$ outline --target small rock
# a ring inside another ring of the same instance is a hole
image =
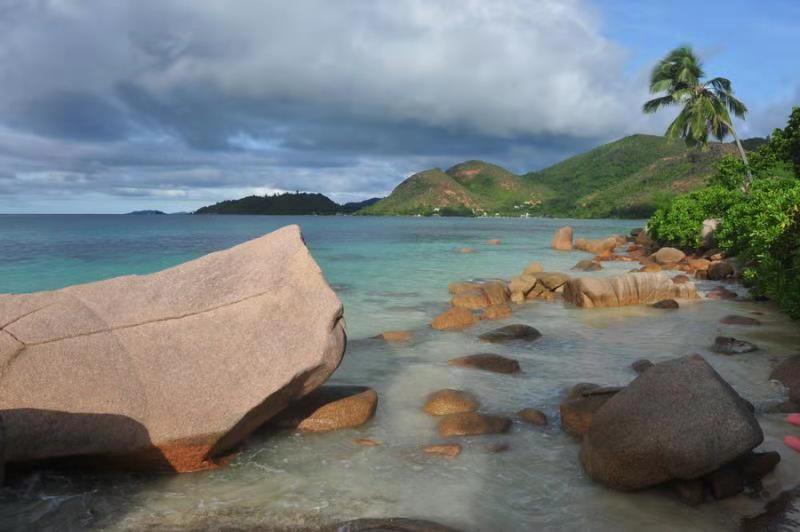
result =
[[[489,299],[483,290],[473,290],[460,292],[454,295],[451,300],[451,305],[456,308],[462,308],[470,310],[479,310],[490,306],[490,302]]]
[[[751,483],[757,482],[770,473],[775,469],[781,460],[780,454],[774,451],[759,453],[752,452],[739,460],[737,464],[746,482]]]
[[[388,331],[381,334],[380,337],[384,340],[388,342],[406,342],[412,339],[412,334],[408,331]]]
[[[498,319],[502,319],[511,316],[512,312],[511,307],[506,303],[497,305],[493,305],[489,307],[485,310],[481,316],[484,319],[493,320]]]
[[[540,262],[534,261],[529,264],[523,271],[523,275],[530,275],[540,273],[544,271]]]
[[[482,353],[478,354],[466,356],[450,360],[448,364],[454,366],[476,369],[498,373],[509,374],[519,373],[521,369],[517,360],[490,353]]]
[[[305,397],[291,404],[269,423],[282,428],[295,428],[300,431],[311,432],[321,432],[361,426],[373,417],[378,403],[378,396],[374,389],[361,386],[329,386],[322,386]]]
[[[487,451],[494,454],[508,451],[511,447],[508,442],[496,442],[498,443],[493,443],[487,446]]]
[[[718,500],[734,496],[744,491],[744,479],[742,474],[734,464],[726,464],[717,470],[704,477],[704,482],[709,488],[714,498]]]
[[[661,272],[663,267],[658,264],[654,263],[648,263],[638,270],[639,272],[650,273],[654,273]]]
[[[492,281],[488,281],[483,284],[481,288],[489,301],[490,305],[502,305],[509,301],[509,290],[505,282],[497,280]]]
[[[451,389],[443,389],[429,395],[423,408],[426,413],[436,416],[440,416],[458,413],[470,412],[478,409],[480,405],[479,401],[473,394],[463,391]]]
[[[431,323],[432,328],[439,330],[461,330],[475,324],[479,321],[469,309],[454,307],[437,316]]]
[[[642,374],[649,369],[655,365],[648,359],[640,359],[635,361],[631,364],[631,368],[638,374]]]
[[[737,298],[738,294],[722,286],[718,286],[713,289],[707,293],[706,298],[714,300],[732,300]]]
[[[707,273],[707,278],[710,280],[722,280],[733,276],[735,272],[732,264],[728,261],[718,261],[710,263]]]
[[[325,529],[325,532],[459,532],[458,530],[434,522],[416,519],[400,518],[365,518],[339,523],[333,526],[330,530]]]
[[[461,454],[462,450],[462,445],[455,443],[451,443],[447,444],[432,445],[424,448],[422,452],[447,458],[454,458]]]
[[[704,502],[705,498],[704,488],[704,484],[702,480],[698,479],[685,480],[679,479],[671,482],[672,489],[681,501],[691,506],[696,506]]]
[[[781,362],[771,373],[769,379],[780,382],[789,389],[789,398],[791,402],[800,404],[800,356],[792,356]]]
[[[502,343],[514,341],[533,341],[541,338],[541,333],[536,329],[528,325],[520,324],[513,324],[490,331],[479,336],[480,341],[492,343]]]
[[[691,269],[696,270],[706,271],[709,269],[711,262],[706,259],[688,259],[687,263]]]
[[[723,317],[720,321],[720,323],[725,324],[732,325],[753,326],[762,325],[762,322],[754,318],[738,315],[730,315]]]
[[[459,249],[459,252],[463,254],[469,254],[474,253],[475,250],[472,248],[468,247],[464,247]]]
[[[536,274],[537,281],[550,291],[554,291],[566,284],[571,278],[567,275],[562,273],[552,272],[544,272]]]
[[[547,418],[545,414],[539,410],[532,408],[525,408],[516,413],[521,420],[536,426],[544,426],[548,424]]]
[[[733,355],[747,353],[755,351],[759,348],[753,344],[746,341],[736,339],[732,337],[727,337],[717,336],[711,350],[717,353],[728,355]]]
[[[382,445],[381,441],[369,438],[358,438],[353,441],[358,445],[368,447],[373,447]]]
[[[481,285],[479,283],[469,282],[453,282],[448,285],[448,291],[452,294],[457,294],[463,292],[472,291],[481,289]]]
[[[685,284],[690,282],[690,278],[686,275],[682,274],[681,274],[674,276],[672,279],[673,283],[678,284]]]
[[[599,263],[589,259],[585,259],[580,261],[574,266],[573,266],[572,270],[578,270],[586,272],[593,271],[597,271],[602,270],[602,265]]]
[[[657,263],[662,265],[678,263],[685,258],[685,254],[681,251],[675,248],[663,247],[651,256]]]
[[[554,236],[551,244],[552,248],[557,250],[568,251],[573,248],[573,228],[570,226],[564,226],[557,230]]]
[[[464,436],[490,434],[507,432],[511,425],[511,420],[505,417],[482,414],[475,412],[465,412],[463,413],[451,414],[443,417],[439,423],[438,428],[439,434],[443,437]]]
[[[499,239],[491,239],[486,242],[490,245],[499,245],[501,244],[501,240]]]
[[[673,299],[666,299],[657,302],[652,305],[653,308],[662,309],[679,309],[680,305]]]

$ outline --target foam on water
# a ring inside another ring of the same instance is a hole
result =
[[[0,529],[97,527],[122,530],[238,527],[313,528],[333,521],[372,516],[408,516],[431,519],[469,530],[728,530],[735,527],[740,515],[757,511],[759,501],[743,497],[690,509],[662,490],[623,495],[597,486],[585,477],[578,461],[578,443],[559,430],[558,405],[563,388],[579,382],[625,385],[635,376],[629,364],[642,356],[657,361],[697,352],[701,354],[745,397],[761,408],[782,399],[783,389],[767,381],[771,365],[797,351],[800,339],[797,327],[766,304],[701,300],[674,312],[639,307],[585,311],[542,302],[522,306],[510,319],[481,324],[465,332],[435,332],[426,324],[447,305],[447,282],[472,278],[511,277],[532,260],[540,260],[547,270],[567,270],[587,254],[550,251],[550,237],[563,220],[271,217],[118,217],[0,217],[0,291],[30,291],[128,273],[146,273],[234,244],[289,223],[300,223],[312,252],[343,301],[350,340],[345,360],[330,382],[371,385],[381,394],[376,419],[360,429],[313,435],[262,431],[252,436],[230,466],[214,471],[181,475],[85,475],[41,472],[0,491]],[[527,406],[545,411],[551,424],[543,429],[515,423],[510,434],[463,438],[464,452],[453,461],[425,455],[419,449],[438,441],[434,420],[419,409],[428,393],[446,387],[470,390],[480,398],[483,411],[510,415]],[[800,460],[780,444],[781,434],[791,431],[776,414],[759,416],[768,436],[762,448],[780,450],[785,458],[765,487],[774,494],[800,477]],[[494,352],[519,359],[524,374],[505,376],[447,366],[447,359],[477,352]],[[533,324],[544,336],[531,345],[492,346],[477,341],[478,334],[493,327],[516,322]],[[732,334],[760,345],[760,352],[730,358],[714,354],[707,349],[717,334]],[[625,232],[638,224],[630,221],[570,221],[580,236],[596,237]],[[730,313],[747,314],[758,309],[763,327],[748,328],[719,325],[719,318]],[[370,337],[392,328],[412,330],[412,342],[392,345]],[[630,264],[609,262],[599,275],[630,269]],[[378,447],[358,447],[354,438],[372,438],[384,442]],[[502,442],[511,445],[507,452],[490,453],[489,445]],[[491,237],[504,240],[500,247],[486,244]],[[458,248],[475,247],[475,254],[459,254]]]

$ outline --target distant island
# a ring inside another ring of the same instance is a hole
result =
[[[677,195],[702,187],[714,171],[715,165],[723,156],[736,153],[736,147],[726,143],[710,143],[705,150],[690,149],[682,142],[671,142],[661,136],[637,134],[603,145],[539,171],[517,174],[497,165],[477,160],[460,163],[446,170],[435,168],[416,173],[399,184],[389,196],[340,205],[323,194],[303,192],[248,197],[220,202],[197,210],[196,214],[324,215],[349,214],[370,215],[471,216],[537,216],[591,218],[646,218]],[[756,150],[766,139],[754,138],[743,141],[746,150]]]
[[[260,196],[254,195],[235,200],[228,200],[198,209],[194,214],[239,214],[262,215],[323,215],[352,214],[366,207],[376,203],[382,198],[373,198],[360,202],[354,202],[339,204],[322,194],[316,193],[297,192]]]
[[[129,215],[166,215],[166,213],[162,211],[158,210],[136,210],[138,211],[133,211],[125,214]]]

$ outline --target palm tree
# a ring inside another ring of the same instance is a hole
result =
[[[650,84],[650,94],[665,93],[646,102],[643,106],[644,113],[654,113],[661,108],[673,105],[678,105],[684,107],[666,131],[666,137],[671,139],[683,138],[688,146],[706,147],[709,134],[721,141],[729,134],[733,136],[746,169],[747,177],[744,188],[748,190],[752,177],[747,157],[733,126],[731,114],[743,119],[747,112],[746,105],[733,96],[731,81],[720,76],[703,82],[705,75],[701,63],[690,46],[682,46],[673,50],[656,65],[651,73]]]

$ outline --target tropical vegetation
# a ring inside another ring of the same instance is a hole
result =
[[[705,188],[678,197],[655,213],[648,224],[648,233],[659,242],[687,249],[699,248],[703,221],[712,218],[721,221],[715,235],[716,245],[728,255],[737,257],[743,268],[743,277],[755,294],[773,299],[792,317],[800,319],[800,178],[800,108],[795,106],[785,128],[775,130],[766,143],[753,153],[747,166],[743,160],[730,156],[722,158]],[[752,183],[748,190],[746,185],[752,178]]]

